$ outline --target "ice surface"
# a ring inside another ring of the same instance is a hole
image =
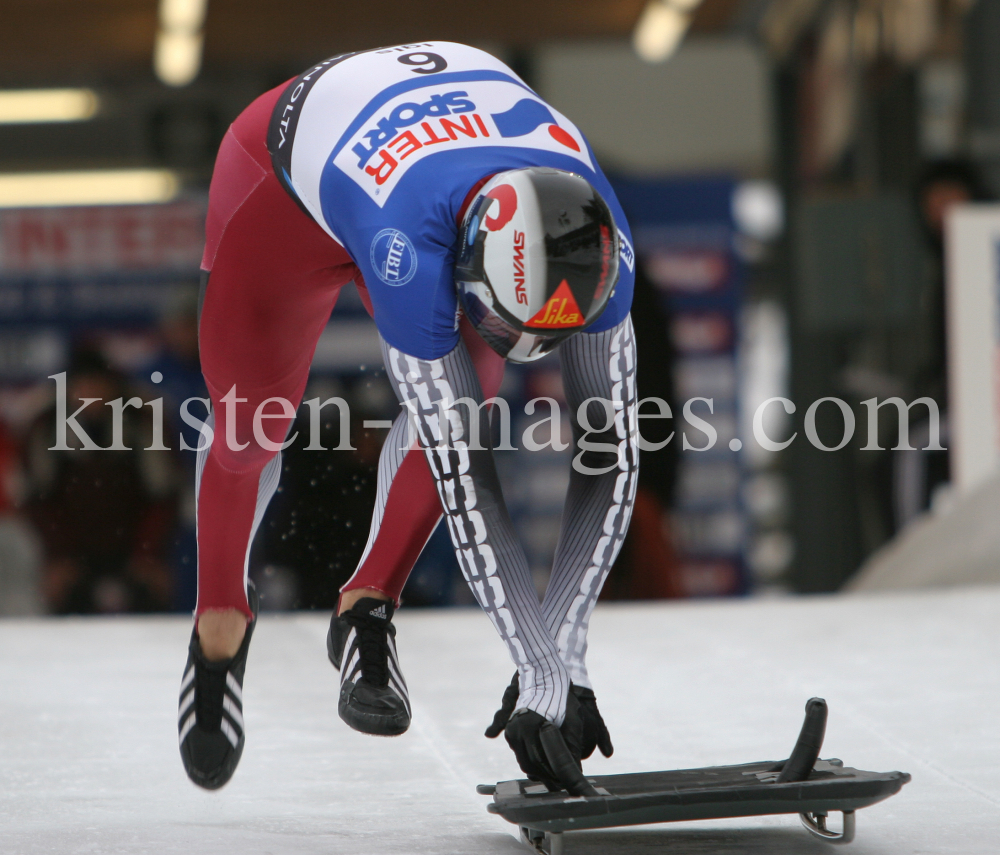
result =
[[[523,853],[511,825],[489,814],[474,785],[520,776],[506,744],[481,736],[513,671],[489,621],[476,610],[408,612],[397,617],[400,657],[413,695],[414,725],[402,738],[380,739],[355,734],[336,715],[337,679],[325,656],[326,615],[262,616],[251,649],[244,690],[248,743],[235,779],[220,792],[206,793],[187,782],[177,753],[175,711],[190,622],[173,618],[4,620],[0,631],[0,853],[94,853],[333,855],[340,853]],[[1000,588],[842,597],[600,607],[593,618],[590,661],[595,687],[617,749],[612,760],[592,759],[584,765],[591,775],[784,758],[796,737],[807,697],[825,696],[831,709],[823,756],[875,771],[899,769],[914,775],[900,795],[859,813],[854,855],[983,854],[1000,851]],[[803,832],[794,816],[711,821],[567,834],[567,855],[668,852],[672,855],[801,855],[836,852]]]

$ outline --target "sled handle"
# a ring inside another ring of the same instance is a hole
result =
[[[807,701],[805,709],[806,713],[804,722],[792,753],[784,764],[775,783],[803,781],[808,778],[818,758],[824,739],[828,710],[825,699],[815,697]]]

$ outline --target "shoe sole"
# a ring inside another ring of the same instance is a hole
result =
[[[373,736],[390,737],[402,735],[407,731],[410,724],[409,717],[405,717],[399,714],[388,716],[365,712],[349,705],[350,689],[346,688],[341,691],[341,697],[338,707],[338,713],[341,719],[354,730]]]
[[[193,764],[188,752],[182,750],[182,759],[185,770],[191,782],[206,790],[219,790],[230,781],[240,761],[245,743],[245,737],[241,737],[233,753],[216,773],[210,776],[203,775]]]
[[[408,730],[410,723],[409,717],[404,718],[399,715],[389,717],[375,713],[364,712],[350,705],[350,689],[342,687],[338,707],[338,715],[350,727],[359,732],[375,736],[389,737],[402,735]],[[336,670],[340,670],[341,664],[334,636],[333,622],[327,634],[327,651],[329,660]]]

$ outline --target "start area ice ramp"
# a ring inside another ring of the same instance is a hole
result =
[[[522,777],[505,743],[482,737],[513,670],[490,623],[478,610],[404,611],[397,615],[399,652],[414,706],[414,724],[402,738],[378,739],[354,733],[336,717],[337,679],[325,656],[326,614],[262,615],[251,648],[244,689],[247,748],[231,784],[211,794],[187,782],[177,753],[175,711],[190,622],[179,618],[0,620],[0,851],[6,855],[133,855],[217,855],[230,852],[245,855],[421,855],[425,853],[524,853],[513,826],[488,813],[475,785]],[[995,855],[1000,842],[1000,587],[797,599],[622,605],[599,608],[592,622],[590,664],[599,702],[614,739],[615,756],[586,761],[587,774],[604,775],[741,763],[786,755],[807,697],[825,696],[831,708],[822,757],[842,757],[863,769],[906,770],[914,779],[899,795],[858,814],[858,840],[841,850],[858,855]],[[766,816],[567,833],[572,855],[662,852],[672,855],[804,855],[838,851],[803,834],[795,816]]]

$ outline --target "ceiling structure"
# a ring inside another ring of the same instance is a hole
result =
[[[88,86],[99,94],[100,108],[90,121],[43,124],[0,124],[0,173],[34,171],[159,166],[182,170],[188,181],[207,183],[221,136],[232,119],[259,93],[297,74],[312,63],[341,52],[435,39],[471,43],[500,54],[530,80],[532,47],[544,43],[630,38],[647,0],[387,0],[207,0],[201,71],[190,85],[167,87],[153,72],[153,57],[159,23],[160,0],[0,0],[0,89]],[[738,30],[748,8],[758,8],[773,0],[703,0],[693,14],[691,31],[702,34]]]
[[[204,66],[207,73],[266,67],[292,69],[338,52],[433,39],[527,47],[538,42],[598,38],[628,38],[647,0],[503,0],[495,3],[464,0],[368,0],[364,4],[342,0],[209,0],[205,25]],[[0,85],[31,85],[120,79],[135,75],[149,75],[157,22],[158,0],[0,0]],[[727,26],[744,0],[704,0],[695,13],[692,29],[696,32],[715,32]]]

